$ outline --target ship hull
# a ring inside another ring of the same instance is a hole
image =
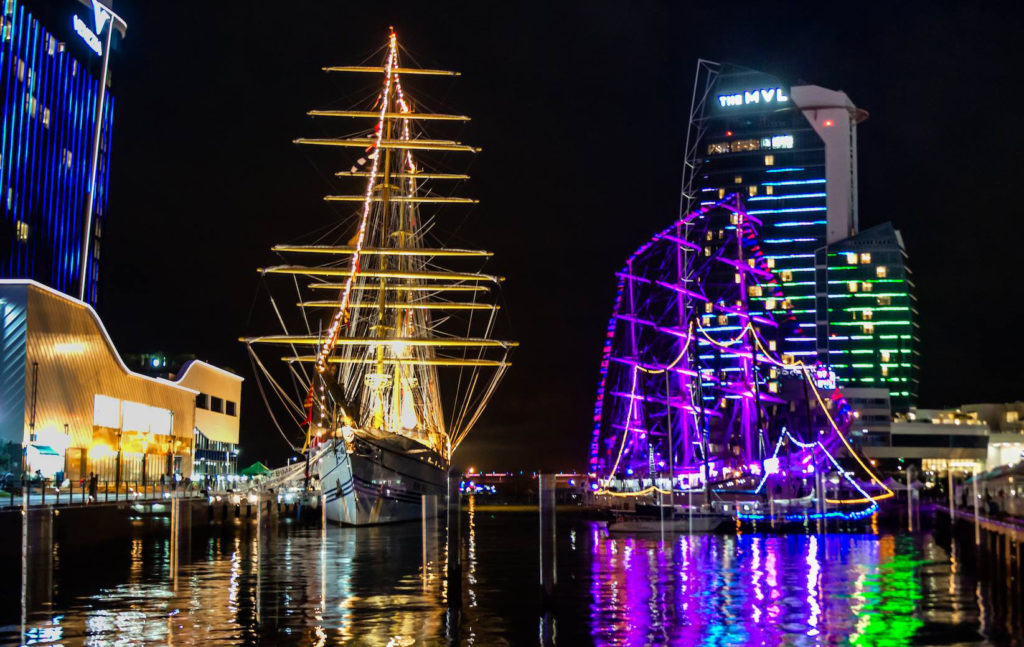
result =
[[[381,439],[356,439],[354,452],[348,453],[341,442],[324,456],[318,466],[324,495],[326,516],[329,522],[352,526],[374,525],[422,519],[423,495],[437,496],[438,509],[443,503],[447,482],[447,470],[428,452],[419,449],[419,455],[409,454],[410,448],[397,440]]]

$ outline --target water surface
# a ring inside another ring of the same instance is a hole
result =
[[[24,643],[41,645],[238,644],[313,645],[526,645],[530,644],[597,645],[800,645],[1005,644],[1021,633],[1019,601],[1008,606],[1005,583],[978,582],[928,536],[909,537],[880,534],[770,535],[609,536],[601,524],[570,515],[559,518],[557,596],[546,610],[539,604],[537,516],[471,510],[463,519],[465,537],[461,605],[448,606],[448,586],[442,577],[443,545],[423,542],[420,524],[358,529],[301,527],[287,524],[258,535],[252,528],[196,536],[183,548],[177,574],[170,573],[171,547],[164,537],[140,536],[90,549],[59,545],[51,569],[31,568]],[[17,645],[23,627],[16,587],[5,587],[0,642]]]

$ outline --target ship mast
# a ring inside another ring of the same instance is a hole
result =
[[[413,154],[477,153],[479,149],[457,141],[428,137],[422,130],[424,125],[466,122],[469,117],[419,110],[402,88],[401,75],[458,76],[454,71],[401,67],[397,37],[392,29],[383,66],[324,67],[330,73],[383,74],[382,89],[371,109],[311,110],[309,116],[341,121],[371,119],[375,124],[369,137],[364,130],[349,136],[295,139],[296,144],[318,148],[363,149],[364,157],[348,171],[338,171],[335,176],[365,181],[364,192],[325,196],[326,202],[359,204],[354,235],[346,244],[295,244],[274,246],[276,253],[308,259],[327,259],[319,264],[296,263],[261,268],[263,276],[285,275],[295,282],[304,319],[331,312],[329,323],[318,330],[307,324],[307,334],[263,335],[244,339],[251,351],[255,345],[285,346],[293,352],[281,358],[292,367],[312,364],[314,368],[307,392],[307,423],[312,425],[312,405],[337,414],[323,423],[331,434],[348,424],[358,432],[400,434],[422,443],[447,459],[473,426],[509,365],[509,353],[518,344],[491,338],[498,306],[485,298],[504,279],[480,271],[479,264],[491,256],[490,252],[425,244],[428,228],[418,210],[477,203],[475,199],[423,190],[426,181],[462,181],[469,176],[421,167]],[[443,391],[440,373],[454,375]],[[303,354],[302,348],[316,349],[313,354]],[[427,222],[443,217],[433,212]]]

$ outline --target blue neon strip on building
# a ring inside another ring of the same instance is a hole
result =
[[[31,278],[77,297],[84,218],[100,81],[17,0],[4,3],[0,35],[0,193],[0,278]],[[107,212],[111,137],[114,111],[113,99],[109,93],[102,120],[94,216],[95,228],[87,280],[86,301],[95,304],[97,297],[99,235]]]

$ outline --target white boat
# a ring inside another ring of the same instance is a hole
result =
[[[691,515],[687,514],[674,516],[666,516],[664,520],[650,517],[635,517],[619,519],[608,523],[608,532],[617,533],[642,534],[668,532],[676,533],[699,532],[713,532],[724,524],[734,520],[734,518],[724,514],[716,513],[696,512]]]
[[[420,519],[423,495],[445,496],[451,455],[475,425],[508,367],[514,342],[495,338],[498,309],[494,293],[503,279],[483,272],[491,251],[448,247],[437,238],[435,223],[454,217],[445,210],[478,201],[427,184],[460,182],[469,176],[437,170],[449,167],[451,154],[478,152],[477,148],[439,137],[438,132],[469,119],[422,109],[402,82],[405,77],[458,76],[451,72],[400,65],[397,36],[391,31],[382,64],[324,68],[375,81],[370,100],[351,109],[312,110],[309,115],[345,126],[340,137],[300,138],[296,143],[335,153],[348,151],[338,182],[356,181],[357,189],[324,198],[344,213],[306,243],[281,244],[272,249],[289,263],[260,269],[262,275],[294,289],[297,309],[280,308],[271,286],[271,306],[282,333],[244,338],[259,374],[261,393],[274,393],[305,438],[292,446],[310,457],[329,446],[305,477],[319,476],[328,520],[353,526]],[[277,348],[285,369],[261,358]],[[447,156],[444,160],[419,159],[433,155]]]

